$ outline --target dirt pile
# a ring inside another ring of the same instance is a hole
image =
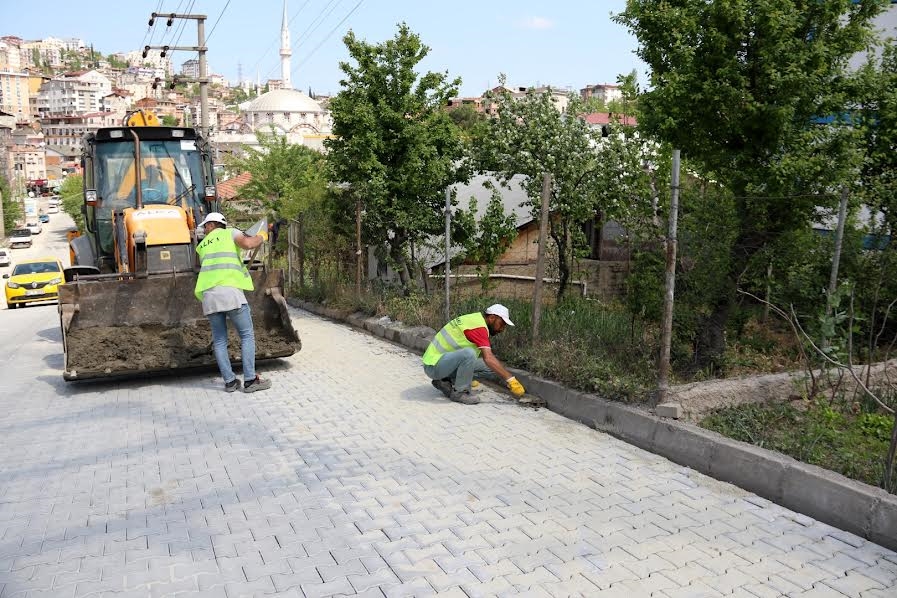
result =
[[[66,335],[66,370],[77,372],[79,378],[128,372],[148,371],[195,367],[216,364],[211,347],[211,330],[207,320],[199,320],[194,323],[177,328],[168,328],[156,325],[112,327],[95,327],[68,331]],[[256,354],[257,359],[284,357],[292,354],[299,349],[299,343],[295,343],[283,331],[263,329],[256,323],[255,330]],[[233,362],[240,362],[240,341],[235,331],[229,325],[229,353]]]

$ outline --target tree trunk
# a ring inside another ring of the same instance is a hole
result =
[[[558,251],[558,273],[559,283],[556,297],[559,302],[562,299],[566,291],[570,276],[570,266],[567,253],[568,249],[568,237],[566,224],[562,224],[560,234],[557,230],[555,223],[551,222],[551,238],[555,241]]]
[[[710,314],[701,319],[701,327],[695,340],[693,367],[692,374],[702,370],[710,369],[714,373],[720,373],[724,364],[723,360],[726,347],[726,338],[725,334],[728,321],[731,314],[733,299],[731,295],[727,293],[716,302]]]
[[[402,249],[404,239],[396,235],[390,243],[390,257],[399,276],[402,287],[407,290],[409,286],[409,271],[406,258]]]

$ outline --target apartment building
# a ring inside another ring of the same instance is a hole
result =
[[[80,152],[83,146],[82,139],[85,134],[95,131],[102,127],[120,126],[125,113],[117,112],[94,112],[76,115],[54,114],[40,117],[40,121],[46,144],[53,147],[67,155]]]
[[[607,84],[597,84],[586,86],[580,90],[580,95],[583,100],[587,100],[591,98],[595,98],[605,103],[617,100],[621,100],[623,96],[621,87],[619,85]]]
[[[25,122],[30,119],[31,111],[29,104],[29,74],[24,72],[16,72],[8,70],[0,70],[0,110],[15,117],[17,122]]]
[[[38,112],[41,118],[51,115],[73,115],[101,111],[103,98],[112,92],[112,85],[108,78],[95,70],[91,70],[66,74],[60,77],[53,78],[42,85],[39,93],[37,102]]]

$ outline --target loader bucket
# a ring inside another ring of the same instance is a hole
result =
[[[110,275],[80,277],[59,287],[59,307],[64,349],[64,379],[69,381],[108,377],[130,376],[217,365],[211,349],[211,332],[209,324],[194,293],[196,276],[193,272],[142,278],[123,278]],[[291,322],[282,292],[283,276],[282,271],[251,271],[255,291],[246,291],[254,325],[257,361],[290,356],[301,348],[301,342]],[[241,361],[240,342],[233,328],[229,325],[229,352],[233,363]]]

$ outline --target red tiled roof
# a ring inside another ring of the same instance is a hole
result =
[[[635,117],[630,115],[613,115],[613,119],[611,113],[601,112],[596,112],[583,115],[582,117],[588,125],[602,125],[609,124],[615,120],[621,124],[634,126],[637,125],[637,121]]]
[[[236,176],[217,183],[217,191],[220,200],[232,200],[238,197],[240,189],[252,180],[252,176],[250,172],[246,171]]]

